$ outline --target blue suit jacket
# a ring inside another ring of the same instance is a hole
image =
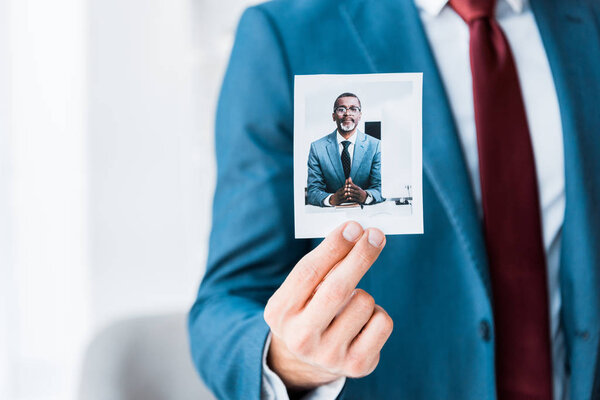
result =
[[[310,149],[308,161],[307,195],[309,204],[322,206],[325,198],[342,187],[346,181],[339,151],[339,145],[337,141],[337,130],[330,134],[312,143]],[[380,140],[358,131],[353,153],[350,177],[354,183],[373,196],[373,204],[382,201],[381,190],[381,159]]]
[[[293,0],[272,2],[249,9],[242,17],[221,93],[216,129],[218,172],[207,270],[188,320],[193,359],[202,377],[220,398],[259,399],[261,380],[261,357],[268,328],[263,319],[264,305],[298,260],[320,241],[294,239],[293,182],[293,80],[294,74],[423,72],[423,170],[424,234],[388,236],[386,248],[358,286],[370,292],[395,321],[394,331],[382,351],[378,368],[366,378],[348,380],[341,396],[346,399],[469,400],[495,399],[493,319],[487,259],[480,221],[448,101],[413,0]],[[530,0],[550,64],[559,101],[564,138],[566,207],[562,234],[560,272],[562,314],[571,379],[570,388],[572,400],[588,400],[591,395],[600,330],[600,113],[597,99],[600,92],[600,7],[597,1]],[[481,334],[484,324],[491,324],[492,335]]]

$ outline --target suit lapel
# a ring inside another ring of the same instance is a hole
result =
[[[490,288],[485,247],[480,223],[469,177],[463,157],[454,122],[440,77],[417,11],[412,1],[403,1],[381,0],[377,1],[349,0],[340,5],[342,14],[354,34],[368,64],[374,73],[404,72],[423,72],[423,165],[424,171],[447,213],[451,222],[464,245],[463,249],[478,272],[489,296]],[[427,207],[425,207],[425,227],[427,235]]]
[[[343,167],[341,163],[341,158],[339,152],[339,148],[336,137],[337,131],[334,131],[328,138],[327,151],[332,165],[338,179],[339,180],[338,185],[335,186],[338,188],[344,185],[345,180],[345,176],[343,171]]]
[[[350,175],[354,179],[356,176],[358,170],[359,170],[364,158],[366,138],[365,134],[357,130],[357,138],[355,142]]]
[[[593,373],[590,367],[596,363],[598,340],[600,333],[600,270],[600,253],[597,248],[600,241],[600,178],[600,136],[598,132],[600,125],[600,115],[596,99],[600,90],[600,70],[596,62],[600,59],[599,27],[593,10],[579,1],[567,2],[556,0],[532,0],[531,4],[550,64],[559,102],[563,133],[565,168],[565,190],[566,202],[562,236],[561,259],[561,277],[562,313],[567,340],[567,347],[572,351],[569,355],[572,370],[577,372],[578,380],[572,380],[572,399],[589,398],[592,389]]]

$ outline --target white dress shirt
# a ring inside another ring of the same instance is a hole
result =
[[[535,21],[527,0],[498,0],[496,8],[496,18],[509,42],[514,58],[521,87],[533,148],[541,206],[544,247],[547,260],[553,367],[554,400],[568,400],[568,377],[565,370],[566,352],[563,329],[560,324],[561,301],[559,279],[560,244],[565,205],[563,144],[561,123],[557,96],[548,61]],[[415,0],[422,21],[447,94],[478,206],[481,215],[481,194],[479,178],[477,145],[474,114],[471,71],[469,59],[469,35],[468,26],[447,4],[448,0]],[[319,400],[335,399],[343,386],[343,377],[310,393],[304,399]],[[282,382],[264,363],[263,385],[275,389],[274,381]],[[283,385],[281,390],[263,391],[263,399],[288,399],[287,393]],[[427,117],[428,104],[423,104],[423,116]],[[323,391],[326,386],[331,392]]]

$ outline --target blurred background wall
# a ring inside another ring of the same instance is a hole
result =
[[[82,359],[88,344],[100,330],[117,320],[143,315],[188,311],[204,269],[215,175],[212,131],[217,94],[234,35],[235,26],[243,9],[256,0],[53,0],[0,0],[0,399],[72,400],[76,397]]]

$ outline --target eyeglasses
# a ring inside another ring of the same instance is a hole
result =
[[[342,115],[346,113],[347,112],[352,115],[356,115],[357,114],[361,111],[360,107],[352,106],[348,108],[344,106],[339,106],[334,109],[334,110],[336,113]]]

